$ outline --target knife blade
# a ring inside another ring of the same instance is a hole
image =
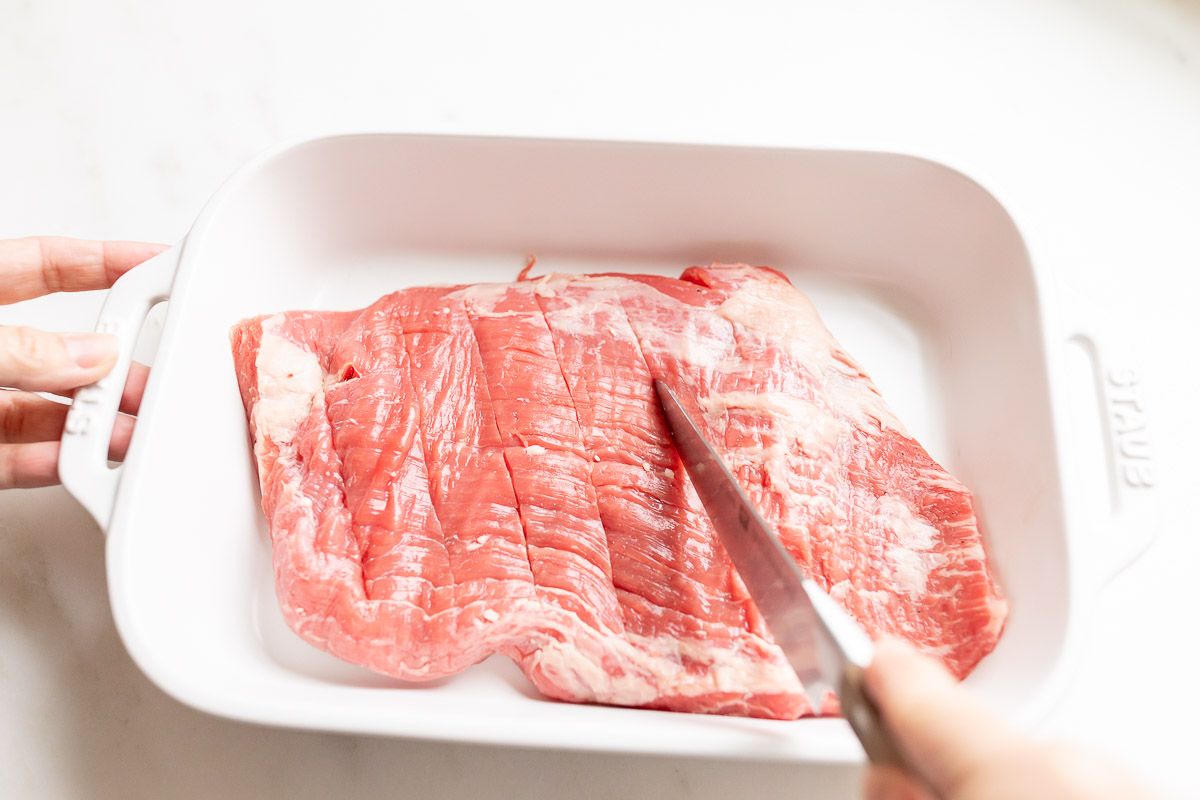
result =
[[[872,761],[902,766],[903,761],[874,704],[863,688],[863,674],[874,655],[874,646],[865,631],[814,581],[804,574],[752,502],[670,388],[660,380],[653,382],[682,462],[717,533],[773,637],[799,679],[814,709],[820,711],[827,690],[836,690],[843,713]]]

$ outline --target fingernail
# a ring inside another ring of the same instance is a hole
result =
[[[92,334],[66,334],[63,338],[68,354],[78,367],[86,369],[91,368],[112,360],[116,357],[116,338],[109,334]]]

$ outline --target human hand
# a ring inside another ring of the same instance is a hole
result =
[[[117,360],[116,341],[111,335],[91,333],[52,333],[24,327],[0,326],[0,431],[0,489],[49,485],[57,482],[58,447],[69,405],[36,395],[36,391],[68,397],[78,388],[98,381],[110,371]],[[101,242],[49,237],[0,240],[0,305],[61,291],[82,291],[108,288],[127,270],[166,249],[164,245],[134,242]],[[123,459],[149,368],[133,364],[128,377],[110,447],[109,458]]]
[[[893,639],[879,641],[874,659],[866,674],[866,687],[879,708],[883,721],[898,741],[912,768],[920,773],[932,795],[916,781],[894,768],[872,766],[865,777],[864,796],[867,800],[925,800],[933,796],[945,800],[1144,800],[1155,796],[1102,755],[1063,746],[1048,745],[1027,740],[960,684],[937,662],[922,655],[906,643]]]

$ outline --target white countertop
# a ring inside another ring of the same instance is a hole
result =
[[[1112,750],[1180,796],[1200,796],[1200,773],[1194,766],[1194,720],[1200,713],[1195,577],[1200,560],[1200,525],[1191,513],[1200,476],[1196,458],[1200,281],[1200,5],[1193,0],[1068,0],[787,3],[743,2],[735,15],[711,3],[603,3],[586,12],[559,3],[346,3],[320,14],[287,2],[12,2],[0,4],[0,237],[40,233],[172,241],[182,236],[209,194],[246,158],[282,139],[337,130],[410,130],[899,149],[945,161],[980,180],[1011,209],[1040,263],[1062,283],[1104,305],[1134,337],[1150,380],[1150,405],[1163,498],[1161,535],[1151,550],[1103,592],[1080,674],[1043,729]],[[145,679],[125,654],[108,611],[101,536],[89,518],[59,488],[0,494],[0,796],[129,798],[396,797],[481,798],[636,797],[853,797],[857,771],[498,750],[258,729],[204,716],[170,700]],[[0,320],[64,329],[91,327],[100,298],[81,294],[0,309]]]

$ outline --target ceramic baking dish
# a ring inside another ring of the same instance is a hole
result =
[[[1126,362],[1109,364],[1100,329],[1080,327],[1072,309],[1050,304],[1045,281],[1006,210],[970,178],[929,160],[886,153],[375,134],[323,138],[284,147],[247,165],[211,200],[183,242],[122,278],[109,294],[98,328],[117,334],[125,353],[115,375],[78,395],[64,436],[60,469],[63,482],[106,529],[110,603],[129,653],[154,682],[186,704],[215,714],[264,724],[492,744],[796,761],[844,761],[861,755],[842,720],[763,721],[558,703],[539,698],[514,666],[499,657],[431,685],[405,685],[338,661],[302,643],[285,626],[274,600],[267,537],[226,333],[242,317],[289,308],[358,308],[397,288],[418,284],[511,280],[533,253],[540,271],[643,271],[676,274],[686,265],[721,260],[775,265],[812,296],[833,332],[876,380],[898,415],[931,452],[976,492],[994,563],[1013,607],[1006,634],[968,682],[1021,720],[1036,719],[1068,675],[1088,605],[1102,580],[1136,556],[1151,534],[1152,477],[1133,414],[1137,377]],[[116,470],[105,463],[107,432],[141,321],[150,306],[168,297],[166,322],[127,462]],[[1075,342],[1090,364],[1083,372],[1072,366]]]

